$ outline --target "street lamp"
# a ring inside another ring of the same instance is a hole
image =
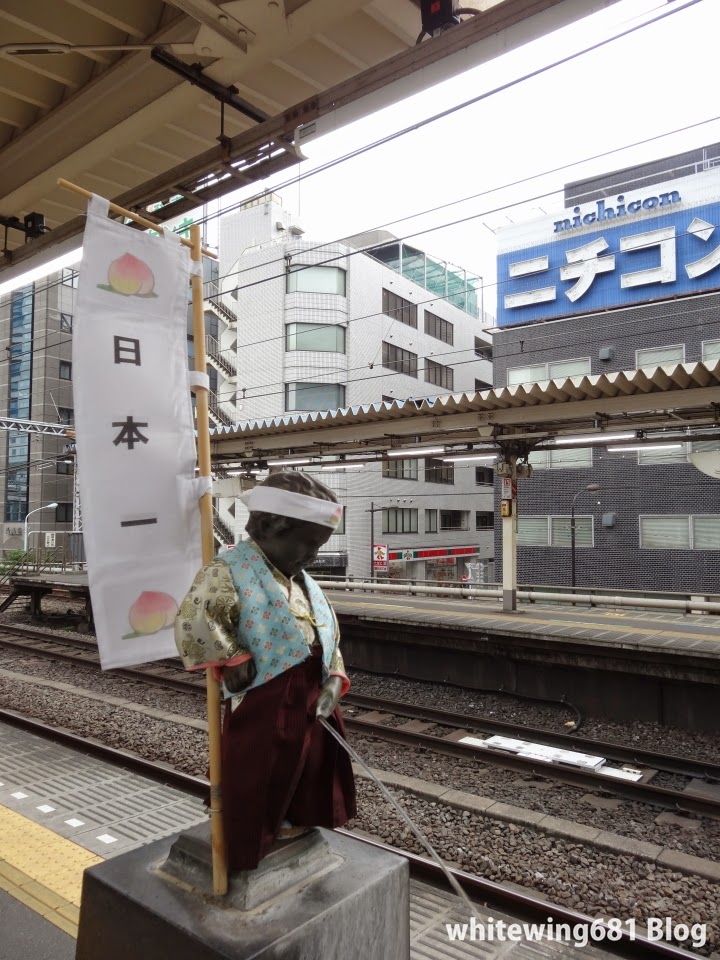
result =
[[[576,580],[576,537],[575,508],[578,497],[587,492],[594,492],[600,490],[600,483],[590,483],[585,486],[585,488],[577,492],[573,498],[571,510],[571,586],[574,591]]]
[[[46,509],[55,508],[59,505],[56,501],[37,508],[31,511],[26,515],[24,523],[24,553],[27,553],[28,549],[28,518],[34,513]]]

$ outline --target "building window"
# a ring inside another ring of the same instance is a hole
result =
[[[587,375],[591,374],[591,362],[589,357],[568,360],[558,361],[521,367],[507,368],[507,386],[522,384],[531,384],[554,379],[564,379],[571,377]]]
[[[639,517],[640,548],[652,549],[720,550],[720,515],[699,515],[695,516],[679,515],[651,515]]]
[[[73,315],[64,313],[60,313],[60,330],[65,333],[72,334],[73,330]]]
[[[55,520],[59,523],[68,523],[72,522],[73,516],[73,506],[72,502],[67,502],[63,503],[58,503],[55,513]]]
[[[425,333],[443,342],[454,345],[454,331],[453,324],[426,310],[424,314],[424,327]]]
[[[494,483],[494,472],[492,468],[484,467],[475,467],[475,485],[492,486]]]
[[[664,347],[641,349],[636,351],[636,368],[654,368],[659,366],[672,365],[684,362],[685,356],[685,348],[684,344],[678,344]]]
[[[474,339],[474,351],[476,356],[481,359],[490,360],[492,359],[492,345],[487,343],[487,342],[476,336]]]
[[[451,463],[445,463],[439,459],[425,459],[425,482],[444,484],[454,484],[455,480],[454,475],[454,465]]]
[[[70,361],[59,360],[59,379],[70,380],[72,379],[72,365]]]
[[[405,299],[383,288],[382,295],[382,312],[403,324],[407,325],[413,328],[417,329],[417,309],[416,305]]]
[[[413,459],[397,458],[393,458],[382,462],[382,476],[386,478],[418,481],[418,461]]]
[[[341,384],[313,383],[287,383],[285,387],[285,408],[287,412],[300,411],[319,411],[341,409],[345,403],[345,386]]]
[[[418,510],[411,508],[383,508],[382,513],[382,531],[384,534],[393,533],[418,533]]]
[[[442,365],[428,359],[427,358],[425,370],[425,381],[440,387],[451,390],[454,388],[454,371],[452,367]]]
[[[592,448],[584,448],[574,449],[558,448],[532,452],[529,457],[529,462],[535,470],[552,469],[579,469],[593,467],[593,455]]]
[[[71,268],[62,268],[61,280],[62,284],[73,288],[77,288],[78,282],[78,272]]]
[[[438,511],[434,509],[425,509],[425,533],[438,533]]]
[[[567,516],[526,516],[518,518],[518,546],[538,546],[571,547],[571,518]],[[577,548],[588,548],[593,546],[594,541],[593,516],[575,516],[575,540]]]
[[[717,363],[720,358],[720,340],[714,340],[710,341],[704,341],[702,344],[702,361],[708,365]]]
[[[638,451],[638,464],[643,466],[649,465],[687,463],[689,454],[716,451],[720,448],[720,440],[699,440],[690,442],[677,444],[667,449],[660,449],[654,450],[650,449]],[[658,444],[662,445],[662,440],[658,440]]]
[[[74,424],[74,408],[58,407],[57,410],[59,423],[70,425]]]
[[[306,293],[332,294],[342,296],[346,296],[346,271],[340,267],[318,266],[306,266],[298,265],[290,268],[286,280],[286,293],[293,293],[299,292]]]
[[[492,529],[494,526],[494,513],[491,511],[476,511],[475,516],[475,529],[478,530]]]
[[[346,349],[346,329],[340,325],[324,324],[291,323],[286,326],[286,351],[302,351],[331,352],[344,354]]]
[[[34,299],[34,286],[30,285],[13,291],[10,295],[10,323],[8,357],[10,361],[8,368],[8,416],[30,419],[31,408]],[[5,475],[5,520],[9,522],[23,521],[28,511],[28,495],[30,444],[30,435],[8,432],[7,449],[7,469]]]
[[[347,507],[345,507],[342,512],[341,518],[339,523],[337,527],[333,530],[333,535],[344,535],[346,532],[346,517]]]
[[[440,510],[440,527],[441,531],[466,531],[470,529],[469,524],[469,511],[447,510]]]
[[[56,464],[56,473],[60,475],[69,475],[73,473],[73,461],[63,460],[58,460]]]
[[[417,362],[418,358],[416,354],[405,350],[383,341],[382,346],[382,366],[400,373],[417,378]]]
[[[493,385],[486,381],[476,378],[475,377],[474,383],[474,387],[475,391],[484,391],[493,389]]]

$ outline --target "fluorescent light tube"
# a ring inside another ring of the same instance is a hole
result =
[[[442,462],[458,462],[481,461],[489,461],[497,459],[498,454],[479,454],[477,455],[463,455],[444,457]]]
[[[605,434],[601,433],[592,435],[574,436],[566,436],[554,438],[554,445],[560,445],[582,443],[600,443],[602,444],[617,441],[636,439],[636,432]]]
[[[423,456],[425,455],[430,456],[436,454],[445,453],[445,447],[435,447],[429,448],[396,449],[387,451],[387,457],[402,457]]]
[[[677,449],[681,447],[682,443],[671,443],[667,444],[652,444],[609,447],[607,452],[621,452],[644,451],[658,450]]]

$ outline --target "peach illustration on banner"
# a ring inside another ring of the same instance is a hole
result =
[[[151,635],[173,626],[178,610],[178,606],[174,598],[165,593],[148,591],[141,594],[130,609],[128,618],[134,632],[125,635],[122,639],[127,639],[145,635]]]
[[[154,293],[155,278],[150,268],[141,260],[129,253],[125,253],[110,264],[108,268],[108,284],[98,284],[98,288],[110,292],[117,293],[124,296],[133,296],[151,298],[158,296]]]

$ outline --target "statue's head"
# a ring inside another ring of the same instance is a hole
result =
[[[332,534],[342,515],[342,510],[333,491],[311,476],[300,472],[273,473],[244,498],[250,510],[246,531],[275,567],[288,576],[294,576],[311,563]],[[269,493],[270,489],[279,493],[283,491],[296,496],[287,497]],[[314,504],[311,499],[303,498],[312,498],[323,503]],[[298,517],[313,517],[313,521]],[[284,513],[272,512],[283,509]]]

